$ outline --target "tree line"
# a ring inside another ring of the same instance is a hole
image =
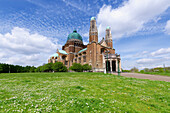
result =
[[[139,69],[135,67],[131,68],[133,69],[127,70],[123,70],[122,68],[122,72],[142,72],[140,73],[149,72],[158,72],[162,73],[165,72],[170,73],[170,67],[164,67],[166,68],[161,67],[153,68],[148,69],[150,68],[145,68],[139,71]]]
[[[57,62],[55,63],[51,63],[43,64],[43,65],[38,67],[32,66],[24,66],[16,65],[8,64],[0,63],[0,73],[17,73],[32,72],[67,72],[68,70],[66,66],[62,63],[61,62]],[[91,66],[90,66],[87,64],[82,65],[78,63],[73,63],[73,65],[68,69],[71,70],[72,70],[76,72],[80,72],[87,71],[92,69]]]
[[[33,71],[37,68],[36,67],[32,66],[27,66],[23,67],[25,66],[16,65],[1,63],[0,64],[0,73],[10,73],[8,72],[13,73],[17,73],[30,72],[35,72]]]

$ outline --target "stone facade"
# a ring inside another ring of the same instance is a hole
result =
[[[66,43],[62,48],[62,50],[58,50],[57,48],[57,52],[53,55],[52,55],[48,61],[48,63],[62,62],[68,69],[73,63],[88,64],[92,66],[93,73],[94,72],[106,72],[107,70],[110,72],[117,72],[118,70],[118,64],[121,71],[121,62],[120,55],[116,54],[115,55],[115,50],[113,47],[111,31],[110,27],[107,27],[106,29],[106,33],[105,38],[103,38],[99,43],[98,40],[98,32],[96,24],[96,21],[94,17],[92,17],[90,22],[89,39],[89,43],[86,45],[83,44],[82,37],[78,34],[76,30],[75,30],[69,35]],[[106,69],[106,67],[107,65],[108,69]]]

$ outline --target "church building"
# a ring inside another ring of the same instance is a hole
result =
[[[79,63],[83,65],[86,64],[88,64],[92,66],[92,71],[95,72],[107,72],[105,71],[114,72],[118,72],[118,69],[122,70],[121,69],[121,62],[120,55],[119,55],[115,53],[115,49],[113,47],[113,43],[112,38],[111,29],[112,28],[108,27],[106,29],[105,39],[104,36],[100,42],[98,42],[98,30],[96,24],[96,19],[93,17],[92,17],[90,22],[89,37],[89,43],[86,45],[83,44],[83,40],[81,35],[75,30],[71,33],[68,35],[67,40],[64,46],[62,46],[62,50],[57,49],[57,52],[50,57],[50,59],[48,59],[48,63],[62,62],[68,69],[74,63]]]

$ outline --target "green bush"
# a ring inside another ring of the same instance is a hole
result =
[[[144,73],[146,71],[142,70],[141,69],[140,73]]]
[[[52,68],[54,72],[67,72],[67,67],[65,65],[64,66],[62,62],[57,62],[53,64]]]
[[[129,70],[123,70],[122,68],[122,72],[132,72]]]
[[[73,63],[73,64],[69,69],[77,72],[81,72],[91,70],[92,68],[90,65],[86,64],[82,65],[79,63]]]
[[[73,65],[68,69],[78,72],[82,72],[83,70],[83,66],[79,63],[73,63]]]
[[[87,71],[92,69],[92,67],[90,65],[86,64],[85,64],[81,67],[83,67],[83,71]]]
[[[45,64],[43,67],[45,68],[43,68],[44,70],[42,71],[47,72],[52,72],[53,70],[53,68],[52,68],[54,64],[52,63],[47,63],[49,64]]]

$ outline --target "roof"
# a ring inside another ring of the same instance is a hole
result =
[[[85,48],[81,50],[77,53],[80,53],[87,50],[87,48]]]
[[[96,18],[95,17],[91,17],[91,20],[96,20]]]
[[[67,54],[66,51],[62,50],[58,50],[59,53],[63,54]]]
[[[55,54],[51,55],[51,57],[58,57],[58,53],[53,53]]]
[[[105,40],[104,41],[104,36],[103,39],[98,43],[101,44],[103,46],[107,47],[107,44]]]
[[[73,32],[69,34],[67,40],[74,39],[78,39],[82,41],[82,38],[80,34],[79,35],[75,29]]]

